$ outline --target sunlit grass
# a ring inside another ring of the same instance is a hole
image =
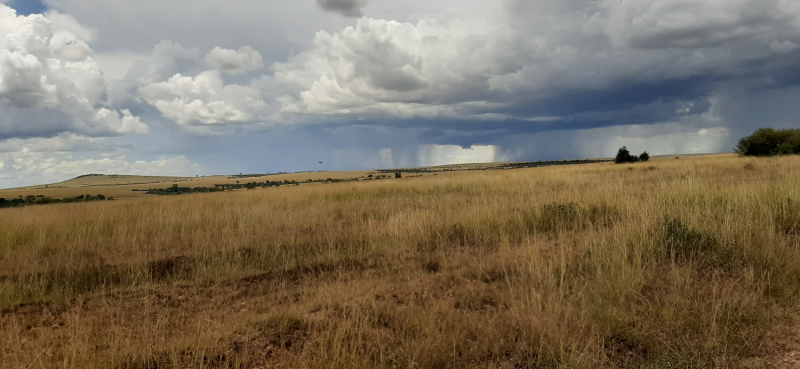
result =
[[[208,367],[386,368],[681,367],[732,367],[758,356],[764,334],[794,311],[800,291],[800,158],[739,159],[733,155],[660,160],[632,165],[599,164],[517,170],[460,172],[439,176],[164,197],[137,198],[109,202],[0,209],[0,367],[110,367],[131,368]]]

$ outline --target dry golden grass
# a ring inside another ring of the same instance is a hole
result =
[[[322,184],[169,197],[141,197],[109,202],[47,205],[0,210],[0,368],[428,368],[765,367],[772,329],[792,323],[800,291],[800,157],[745,159],[724,155],[662,160],[632,165],[599,164],[500,171],[466,171],[397,180]]]
[[[81,177],[53,184],[6,189],[0,189],[0,197],[10,199],[32,195],[56,198],[66,198],[89,194],[94,195],[101,194],[119,199],[146,196],[143,191],[153,188],[166,188],[176,184],[182,187],[213,187],[218,184],[234,184],[238,182],[291,181],[324,180],[328,178],[339,179],[354,179],[377,173],[373,171],[352,171],[348,172],[318,172],[281,174],[255,177],[238,178],[224,175],[191,178],[187,177],[158,177],[113,175]]]

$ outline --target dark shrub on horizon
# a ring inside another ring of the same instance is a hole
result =
[[[617,154],[615,158],[615,163],[619,164],[633,162],[634,158],[630,153],[626,146],[623,146],[623,147],[619,149]]]
[[[87,201],[103,201],[107,199],[103,194],[96,195],[98,196],[84,195],[76,197],[59,199],[47,197],[40,195],[36,196],[30,195],[23,198],[22,197],[14,199],[8,200],[4,198],[0,198],[0,208],[6,208],[19,207],[33,205],[42,205],[62,203],[89,202]],[[107,198],[110,200],[114,198]]]
[[[619,149],[614,161],[614,162],[618,164],[639,162],[640,161],[649,161],[650,157],[646,151],[639,156],[631,155],[629,150],[624,146]]]
[[[751,135],[741,139],[736,146],[735,152],[740,155],[745,156],[772,156],[779,155],[800,154],[800,129],[781,129],[777,130],[772,128],[760,128]]]

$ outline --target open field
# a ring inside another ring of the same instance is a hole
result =
[[[796,326],[800,300],[800,156],[758,159],[713,155],[622,165],[607,163],[511,170],[455,171],[410,178],[311,185],[161,197],[144,195],[115,201],[34,206],[0,210],[0,368],[672,368],[767,368],[796,344],[787,334]],[[191,178],[199,183],[223,178]],[[44,191],[87,190],[80,187]]]
[[[351,172],[318,172],[281,174],[240,178],[233,176],[222,175],[201,177],[156,177],[101,175],[77,178],[50,185],[42,185],[0,190],[0,197],[9,198],[22,197],[31,195],[35,196],[39,195],[56,198],[73,197],[88,194],[94,195],[101,194],[114,197],[119,199],[143,196],[143,191],[153,188],[166,188],[176,184],[183,187],[212,187],[218,184],[232,184],[239,182],[263,181],[267,180],[274,181],[305,181],[309,179],[318,180],[330,178],[339,179],[347,179],[365,177],[370,173],[378,173],[374,171],[353,171]]]
[[[58,183],[7,189],[0,189],[0,198],[10,199],[29,196],[42,196],[60,199],[88,195],[96,196],[98,194],[119,199],[145,196],[144,191],[151,189],[161,189],[176,185],[183,187],[213,187],[217,185],[227,185],[239,183],[272,181],[277,182],[287,181],[291,182],[322,181],[327,179],[342,180],[365,180],[370,175],[376,176],[381,175],[393,176],[393,170],[365,170],[363,171],[347,171],[329,172],[325,171],[259,175],[221,175],[198,177],[163,177],[124,175],[86,175]],[[401,169],[409,175],[408,171],[424,171],[410,176],[445,175],[455,171],[482,170],[498,169],[514,163],[489,163],[487,164],[460,164],[421,168],[411,168]],[[560,162],[542,162],[543,166]]]

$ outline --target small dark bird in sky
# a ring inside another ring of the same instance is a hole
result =
[[[319,162],[319,164],[323,164],[323,162]]]

